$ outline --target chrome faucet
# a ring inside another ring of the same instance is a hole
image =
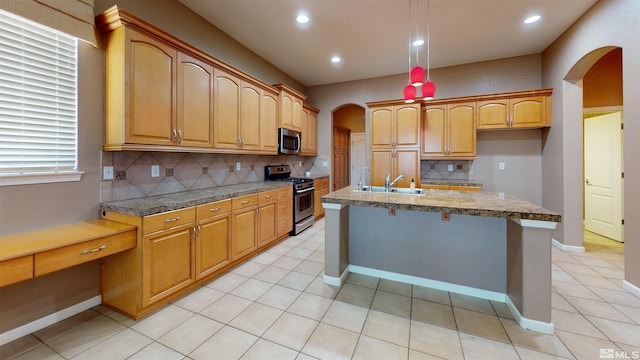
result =
[[[391,181],[390,182],[390,178],[391,174],[389,173],[386,178],[385,181],[385,191],[388,192],[392,189],[390,188],[395,185],[399,180],[403,179],[403,175],[399,175],[395,180]]]

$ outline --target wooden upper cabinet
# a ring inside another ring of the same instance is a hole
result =
[[[432,105],[425,107],[423,113],[421,159],[472,159],[476,157],[476,131],[475,126],[476,118],[476,102],[469,102],[467,103],[461,103]]]
[[[511,96],[503,96],[493,99],[482,99],[477,102],[478,109],[477,130],[496,129],[522,129],[547,127],[551,125],[550,116],[550,90],[542,90],[540,91],[533,91],[531,95],[524,94],[515,94]]]
[[[122,98],[122,94],[114,94],[113,92],[124,90],[124,101],[129,103],[124,108],[112,113],[108,113],[107,121],[113,121],[122,122],[122,116],[125,115],[125,137],[124,142],[137,144],[174,145],[173,129],[175,129],[176,103],[175,95],[176,73],[176,50],[158,41],[132,30],[126,29],[125,45],[124,77],[120,79],[111,78],[112,74],[108,75],[107,93],[108,100]],[[116,82],[123,82],[124,89],[113,88],[111,81]],[[118,107],[122,104],[112,104]],[[106,63],[110,64],[109,58]],[[108,110],[117,110],[113,108]]]
[[[227,149],[236,149],[240,148],[240,130],[239,126],[240,118],[240,96],[241,80],[238,78],[222,70],[216,68],[214,72],[215,74],[214,99],[214,148]]]
[[[319,112],[319,110],[314,108],[307,104],[303,104],[303,115],[301,123],[302,124],[301,129],[302,136],[301,141],[301,150],[300,155],[315,156],[317,155],[317,115]]]
[[[393,147],[398,146],[406,146],[415,147],[419,146],[420,126],[420,105],[396,105],[371,108],[371,146],[374,147],[380,146],[384,147],[389,146]]]
[[[305,96],[284,84],[278,84],[274,86],[280,90],[279,97],[279,122],[278,120],[279,127],[290,129],[290,130],[301,131],[302,123],[301,123],[303,115],[303,104]]]
[[[178,145],[187,146],[209,147],[213,146],[213,87],[214,71],[211,65],[185,54],[178,53],[178,68],[177,115]]]
[[[271,153],[277,154],[278,148],[278,96],[276,93],[272,93],[268,91],[264,91],[262,95],[260,122],[261,150]]]
[[[239,125],[240,131],[240,147],[244,150],[260,150],[261,144],[261,129],[260,110],[262,99],[262,90],[258,87],[244,81],[243,81],[241,86],[240,115],[240,121]]]

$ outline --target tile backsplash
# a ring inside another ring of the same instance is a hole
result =
[[[420,175],[422,180],[426,179],[449,180],[471,180],[473,171],[473,161],[469,160],[422,160],[420,165],[421,169],[421,173]],[[452,164],[452,171],[449,171],[448,166]]]
[[[325,175],[329,173],[329,168],[323,166],[323,161],[327,161],[327,157],[311,157],[292,155],[242,155],[220,154],[182,153],[146,152],[122,151],[118,152],[102,152],[102,166],[114,166],[114,180],[102,180],[100,202],[130,199],[197,189],[259,181],[264,180],[264,165],[287,164],[291,166],[293,176],[303,176],[306,171],[311,171],[313,175]],[[151,177],[152,165],[157,165],[159,169],[159,177]],[[238,163],[240,170],[235,170]]]

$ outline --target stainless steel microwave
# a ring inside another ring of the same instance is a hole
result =
[[[278,133],[278,152],[285,154],[296,154],[300,153],[301,145],[301,134],[300,132],[284,128],[279,128]]]

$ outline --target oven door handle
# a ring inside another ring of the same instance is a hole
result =
[[[298,191],[296,191],[296,194],[299,194],[311,191],[313,191],[316,189],[313,187],[309,188],[308,188],[304,190]]]

